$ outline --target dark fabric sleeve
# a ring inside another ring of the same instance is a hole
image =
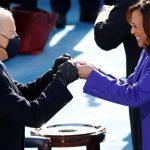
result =
[[[52,80],[53,78],[53,70],[50,70],[36,80],[27,84],[18,84],[16,81],[15,83],[20,91],[22,95],[22,96],[31,101],[32,100],[33,100],[38,97],[41,93],[48,85]]]
[[[64,106],[72,99],[72,94],[68,91],[67,87],[58,80],[57,79],[53,80],[41,94],[40,96],[33,101],[29,101],[23,97],[18,95],[16,93],[11,85],[11,81],[10,83],[5,75],[0,75],[0,118],[4,120],[6,120],[12,123],[24,126],[35,127],[39,127],[46,122],[52,117]]]
[[[128,7],[128,5],[124,5],[118,4],[111,10],[109,15],[107,19],[106,20],[102,22],[98,22],[95,26],[94,28],[94,32],[95,40],[98,46],[103,49],[106,50],[110,50],[117,47],[120,44],[125,40],[130,33],[130,27],[126,20],[126,15]]]

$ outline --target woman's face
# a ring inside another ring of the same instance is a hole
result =
[[[131,30],[131,34],[132,34],[136,37],[139,47],[141,47],[146,48],[144,47],[148,46],[149,42],[146,34],[145,33],[143,26],[143,17],[142,13],[138,10],[136,10],[132,12],[131,21],[131,26],[132,26]]]

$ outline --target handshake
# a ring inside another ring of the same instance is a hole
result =
[[[71,56],[67,54],[63,54],[63,55],[59,57],[55,60],[54,67],[53,65],[52,69],[54,73],[53,77],[54,79],[58,79],[62,81],[65,85],[67,85],[76,80],[77,78],[78,80],[78,70],[75,64],[71,59]]]

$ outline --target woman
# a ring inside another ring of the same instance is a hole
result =
[[[77,64],[79,77],[83,79],[87,79],[87,80],[84,86],[84,92],[108,101],[131,107],[139,108],[141,117],[142,129],[142,150],[149,150],[150,148],[150,141],[149,143],[150,135],[150,129],[149,131],[150,123],[150,68],[150,0],[144,0],[135,4],[129,8],[127,16],[128,16],[128,20],[130,23],[132,27],[131,29],[131,33],[136,37],[138,44],[140,47],[144,48],[144,49],[141,55],[138,63],[133,74],[130,75],[126,80],[118,79],[111,75],[109,75],[96,68],[89,64],[84,62],[78,62]]]
[[[73,81],[77,77],[77,70],[75,66],[70,62],[65,62],[71,58],[69,55],[64,55],[56,60],[53,68],[45,73],[45,74],[34,81],[29,83],[25,85],[14,82],[12,78],[9,75],[5,66],[1,61],[2,61],[15,56],[20,47],[20,39],[18,35],[17,37],[16,30],[14,20],[11,13],[7,10],[0,8],[0,150],[24,150],[24,131],[25,126],[34,127],[39,127],[49,120],[56,113],[72,99],[72,95],[67,88],[67,84]],[[68,73],[68,69],[72,69],[72,74],[76,75],[71,77]],[[58,66],[64,62],[66,63],[60,66]]]
[[[106,51],[109,51],[116,48],[117,47],[122,43],[124,47],[125,56],[126,60],[126,73],[127,77],[132,73],[134,72],[134,69],[137,64],[138,61],[141,53],[142,52],[142,48],[138,46],[138,44],[135,37],[131,33],[131,27],[129,23],[127,22],[126,17],[127,12],[130,5],[136,2],[138,0],[116,0],[116,4],[114,6],[110,7],[104,7],[105,9],[99,13],[97,20],[96,18],[96,23],[94,27],[94,35],[95,41],[100,48]],[[141,137],[141,122],[140,113],[138,108],[135,108],[129,107],[129,113],[131,132],[132,144],[133,150],[141,150],[142,141]],[[110,0],[106,0],[110,2],[112,1]],[[117,30],[117,35],[116,32],[116,28]],[[134,60],[133,58],[134,55]]]

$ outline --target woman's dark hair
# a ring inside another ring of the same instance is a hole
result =
[[[138,10],[142,13],[143,17],[143,27],[146,35],[147,35],[149,41],[150,39],[150,0],[140,0],[140,1],[136,3],[129,7],[127,14],[127,20],[130,24],[131,22],[131,18],[133,11]]]

